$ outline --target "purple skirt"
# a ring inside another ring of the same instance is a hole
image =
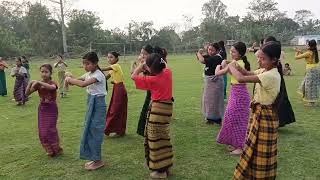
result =
[[[250,113],[250,96],[246,84],[237,84],[231,86],[231,92],[225,114],[224,115],[224,119],[223,124],[217,139],[217,143],[223,144],[230,145],[236,148],[243,148],[245,142],[246,134]]]
[[[54,155],[58,153],[62,150],[59,144],[59,138],[57,129],[58,109],[56,102],[51,102],[47,103],[41,102],[38,108],[38,126],[40,142],[48,154],[49,155]]]
[[[21,76],[17,77],[15,81],[14,90],[13,94],[14,94],[15,101],[21,103],[25,103],[27,100],[27,98],[25,94],[26,89],[27,85],[26,78],[24,76]]]

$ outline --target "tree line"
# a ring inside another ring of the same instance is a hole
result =
[[[220,0],[210,0],[202,5],[202,10],[203,18],[198,26],[192,26],[193,17],[184,16],[186,29],[178,33],[176,24],[160,28],[159,30],[155,29],[152,21],[148,22],[140,22],[132,21],[124,31],[118,28],[112,29],[102,29],[103,20],[92,11],[72,9],[67,13],[66,33],[67,37],[68,51],[75,54],[80,54],[92,49],[100,53],[104,53],[113,50],[123,52],[125,47],[127,53],[133,53],[138,51],[143,45],[148,44],[164,47],[170,52],[176,53],[181,52],[190,52],[201,47],[204,42],[211,42],[221,40],[240,40],[249,44],[257,42],[263,37],[270,35],[277,37],[283,44],[288,44],[295,35],[301,35],[320,34],[320,21],[314,17],[311,11],[303,9],[295,12],[294,18],[289,18],[285,12],[281,12],[277,7],[277,3],[273,0],[252,0],[249,4],[248,11],[246,15],[242,17],[238,16],[229,16],[226,10],[227,6]],[[63,53],[61,26],[61,18],[55,16],[54,12],[50,11],[45,4],[26,2],[20,3],[8,1],[2,1],[0,5],[0,56],[17,56],[22,54],[32,56],[49,56]]]

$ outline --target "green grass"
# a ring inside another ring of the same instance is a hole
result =
[[[126,76],[126,85],[129,97],[127,137],[121,138],[105,138],[102,151],[104,161],[108,164],[105,168],[92,172],[85,171],[83,167],[84,161],[79,159],[79,146],[83,125],[86,106],[86,94],[85,89],[72,87],[68,98],[58,100],[59,106],[59,121],[58,126],[62,144],[65,154],[60,157],[53,159],[46,156],[39,142],[37,126],[37,108],[39,99],[37,94],[33,94],[31,100],[24,106],[18,108],[12,100],[13,78],[7,76],[8,88],[10,95],[6,97],[0,97],[0,179],[110,179],[114,180],[121,179],[148,179],[149,170],[145,168],[143,138],[135,133],[141,108],[144,101],[145,92],[136,90],[133,83],[129,78],[129,71],[130,63],[135,57],[130,57],[121,64]],[[174,73],[174,95],[175,99],[174,118],[171,125],[172,141],[175,153],[173,172],[174,176],[169,179],[209,179],[218,180],[231,179],[239,158],[227,155],[225,146],[216,144],[216,137],[220,128],[205,124],[201,112],[201,99],[203,83],[202,75],[203,71],[203,66],[194,60],[194,55],[169,56],[169,65]],[[295,92],[303,78],[305,63],[293,61],[293,53],[289,52],[286,56],[292,67],[294,76],[286,78],[287,88],[296,116],[297,122],[279,131],[278,156],[278,179],[298,180],[303,179],[320,179],[319,163],[320,141],[320,117],[319,108],[305,108],[301,99]],[[76,60],[68,60],[71,72],[75,75],[81,75],[85,71],[81,67],[81,59]],[[33,60],[32,65],[32,79],[39,79],[38,66],[50,60]],[[255,68],[256,59],[250,54],[249,58]],[[100,66],[108,65],[104,57]],[[111,99],[109,93],[107,102]],[[56,72],[53,79],[56,79]]]

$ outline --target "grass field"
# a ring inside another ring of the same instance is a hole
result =
[[[92,172],[85,171],[83,167],[84,161],[79,159],[79,147],[86,106],[86,94],[85,89],[72,87],[68,98],[58,100],[59,106],[59,121],[58,126],[65,155],[54,159],[47,157],[39,142],[37,127],[37,108],[39,99],[37,94],[33,94],[31,100],[24,106],[18,108],[12,100],[13,78],[7,76],[8,90],[10,94],[8,97],[0,97],[0,179],[96,179],[108,179],[112,180],[123,179],[148,179],[149,172],[144,165],[144,157],[143,138],[135,134],[139,115],[145,96],[145,92],[136,90],[133,83],[129,78],[129,68],[133,57],[120,62],[126,75],[126,85],[129,97],[127,137],[119,138],[105,138],[102,151],[104,161],[108,164],[105,168]],[[174,114],[174,119],[171,126],[172,140],[175,152],[174,166],[172,170],[174,175],[169,179],[203,179],[218,180],[231,179],[234,169],[239,158],[228,156],[225,146],[216,144],[216,137],[220,127],[205,124],[201,112],[201,99],[203,83],[202,76],[203,66],[195,61],[193,55],[180,55],[178,56],[169,56],[169,65],[174,71],[174,95],[175,99]],[[288,52],[286,59],[292,66],[294,76],[286,78],[288,93],[296,115],[297,122],[279,130],[278,155],[278,179],[297,180],[306,179],[311,180],[320,178],[319,168],[320,164],[320,117],[319,108],[308,108],[304,107],[300,97],[296,94],[296,90],[303,78],[305,65],[303,61],[299,62],[293,61],[293,52]],[[67,61],[70,67],[70,71],[75,75],[82,75],[84,71],[81,67],[81,59]],[[32,64],[32,79],[39,79],[38,67],[42,63],[51,61],[47,60],[34,60]],[[253,55],[248,55],[254,69],[256,61]],[[107,66],[106,58],[102,58],[100,65]],[[111,98],[109,93],[107,103]],[[58,74],[54,74],[55,80]]]

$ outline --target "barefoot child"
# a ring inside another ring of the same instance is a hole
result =
[[[172,145],[170,141],[170,124],[173,110],[172,91],[172,73],[170,69],[166,67],[165,58],[158,54],[154,53],[147,58],[145,63],[143,62],[136,68],[131,77],[135,82],[137,90],[138,89],[151,91],[151,105],[149,108],[145,137],[145,148],[147,164],[152,173],[150,175],[151,178],[166,178],[169,173],[169,169],[173,163],[172,161],[173,155]],[[138,75],[145,70],[149,71],[152,76]]]
[[[230,146],[230,155],[240,155],[242,152],[244,146],[246,134],[250,111],[249,112],[250,104],[250,96],[247,87],[246,83],[241,83],[236,80],[232,75],[231,78],[231,90],[229,99],[228,103],[224,117],[223,125],[217,138],[217,142],[221,144],[225,144]],[[231,54],[232,58],[236,64],[242,68],[244,68],[248,71],[250,71],[250,65],[245,54],[247,50],[246,45],[242,42],[236,42],[231,48]],[[228,67],[220,70],[221,65],[216,68],[216,75],[222,75],[228,73]]]
[[[16,101],[18,106],[23,105],[24,105],[27,100],[27,97],[25,93],[27,85],[27,79],[28,75],[27,74],[27,70],[22,66],[22,62],[20,57],[19,57],[17,58],[16,59],[16,65],[11,71],[11,76],[16,78],[14,86],[14,93],[13,91],[15,101]]]
[[[89,160],[89,162],[85,163],[85,169],[90,170],[95,170],[104,166],[104,164],[101,158],[101,146],[103,142],[106,114],[106,109],[105,96],[107,95],[106,86],[106,80],[105,76],[99,68],[98,63],[99,60],[97,54],[94,52],[88,52],[83,58],[83,65],[87,73],[82,76],[78,79],[70,77],[65,78],[66,83],[80,87],[87,87],[88,98],[87,105],[88,107],[85,119],[85,125],[80,146],[80,158],[85,160]]]
[[[66,94],[65,90],[66,90],[64,86],[64,81],[66,77],[66,69],[68,66],[64,61],[62,56],[60,55],[58,55],[57,58],[58,62],[54,64],[54,67],[58,69],[59,88],[60,97],[63,98],[67,95]]]
[[[108,111],[106,121],[106,126],[105,133],[107,136],[111,133],[116,133],[117,136],[124,136],[126,131],[127,115],[128,101],[127,92],[124,84],[124,80],[123,73],[121,67],[118,63],[120,54],[116,52],[112,52],[107,54],[108,61],[111,66],[107,68],[103,68],[102,70],[104,71],[108,71],[107,79],[112,78],[113,86],[113,91]]]
[[[52,66],[49,64],[45,64],[40,67],[40,73],[42,80],[40,81],[34,81],[36,80],[31,81],[27,87],[26,92],[27,96],[31,94],[37,90],[40,97],[40,103],[38,109],[38,125],[39,135],[40,141],[48,156],[53,157],[61,155],[63,151],[59,144],[59,137],[57,129],[58,109],[56,101],[57,91],[58,87],[54,81],[52,81]]]
[[[236,167],[233,179],[237,180],[250,179],[275,179],[277,172],[277,148],[278,130],[279,122],[277,114],[278,102],[282,93],[280,92],[281,80],[281,76],[279,72],[282,72],[279,59],[281,52],[281,47],[280,43],[274,42],[268,42],[263,45],[259,54],[259,59],[261,68],[254,72],[247,71],[238,66],[235,62],[228,65],[232,74],[239,83],[255,83],[254,87],[253,100],[251,104],[252,116],[249,123],[247,136],[244,151],[240,157],[240,161]]]

